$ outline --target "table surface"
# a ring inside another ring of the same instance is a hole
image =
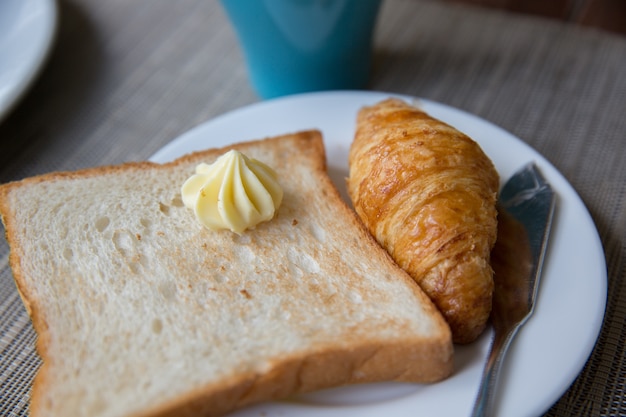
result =
[[[626,168],[626,37],[557,21],[444,2],[409,0],[386,0],[379,17],[375,41],[375,65],[369,89],[423,97],[468,111],[506,129],[539,151],[569,180],[590,211],[604,247],[609,281],[605,320],[598,342],[585,368],[564,396],[547,412],[547,416],[598,415],[625,415],[624,390],[626,370]],[[47,63],[27,95],[0,125],[0,183],[48,172],[144,160],[180,134],[206,120],[260,100],[249,86],[244,62],[234,34],[218,2],[202,0],[64,0],[60,0],[57,34]],[[8,244],[0,238],[0,415],[26,416],[32,379],[40,363],[33,346],[36,336],[16,290],[8,263]]]

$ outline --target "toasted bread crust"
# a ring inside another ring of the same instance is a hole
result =
[[[310,353],[302,357],[285,359],[268,373],[241,375],[230,383],[204,387],[188,395],[134,416],[139,417],[193,417],[197,416],[218,417],[230,411],[260,402],[287,398],[293,395],[341,385],[383,381],[416,382],[427,383],[440,381],[450,375],[451,368],[441,368],[440,363],[450,363],[452,352],[449,344],[443,342],[437,349],[434,345],[425,347],[422,340],[393,347],[376,345],[359,346],[352,350],[339,349],[322,352]]]

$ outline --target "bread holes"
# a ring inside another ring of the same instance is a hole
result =
[[[163,329],[163,324],[162,320],[158,318],[154,318],[152,321],[151,325],[151,329],[154,334],[161,334],[161,333]]]
[[[64,259],[69,261],[72,260],[74,254],[72,249],[68,247],[67,247],[63,250],[62,255]]]
[[[132,273],[137,274],[139,274],[141,269],[141,264],[138,262],[129,262],[128,265],[132,272]]]
[[[140,221],[141,226],[145,228],[145,229],[149,229],[150,228],[152,224],[151,220],[145,218],[141,218]]]
[[[134,251],[135,239],[133,235],[126,231],[122,230],[117,230],[113,233],[112,240],[113,244],[115,248],[122,256],[126,257],[130,257]]]
[[[175,300],[177,295],[177,289],[176,284],[172,281],[166,281],[158,284],[158,290],[165,300],[170,302]]]
[[[301,270],[299,276],[302,276],[302,272],[314,274],[318,274],[321,270],[320,266],[316,260],[307,253],[297,251],[294,247],[290,247],[287,254],[289,260],[291,265],[290,267],[294,267],[297,269]]]
[[[243,264],[250,264],[254,262],[256,258],[256,255],[249,247],[245,246],[241,246],[236,249],[235,253],[237,257],[238,260]]]
[[[324,229],[316,224],[315,224],[310,227],[310,231],[312,235],[315,239],[321,243],[325,243],[326,239],[326,234]]]
[[[115,230],[111,238],[114,247],[121,256],[130,270],[134,274],[140,274],[142,268],[147,261],[147,258],[140,253],[138,246],[141,240],[139,235],[135,233],[135,234],[125,230]]]
[[[101,233],[108,227],[110,223],[110,219],[108,217],[104,216],[103,217],[99,217],[96,221],[94,225],[97,231]]]
[[[184,206],[184,204],[181,197],[180,196],[176,196],[171,200],[171,204],[174,208],[175,207],[179,208]]]
[[[165,215],[168,216],[170,215],[170,208],[168,205],[164,204],[161,202],[159,202],[159,211]]]

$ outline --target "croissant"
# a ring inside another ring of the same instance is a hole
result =
[[[385,248],[400,267],[407,271],[427,294],[442,313],[450,326],[455,343],[468,343],[476,339],[483,331],[489,318],[493,288],[493,273],[490,263],[490,253],[497,237],[497,215],[496,204],[499,178],[492,162],[484,153],[478,144],[463,133],[399,99],[388,99],[370,107],[364,107],[359,111],[355,136],[349,152],[349,165],[348,192],[357,213],[376,240]]]

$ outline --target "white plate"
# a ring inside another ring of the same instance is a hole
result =
[[[57,9],[55,0],[0,0],[0,121],[4,118],[22,96],[35,78],[44,62],[53,40],[57,19]]]
[[[603,249],[593,222],[580,198],[566,180],[547,160],[516,137],[489,123],[465,112],[426,100],[419,100],[427,112],[451,124],[474,138],[492,159],[503,181],[528,161],[535,161],[558,194],[557,212],[534,317],[520,330],[504,365],[498,403],[498,416],[539,416],[559,399],[583,368],[597,339],[603,319],[606,299],[607,279]],[[364,105],[372,104],[391,95],[377,92],[324,92],[287,97],[259,103],[226,114],[191,130],[163,148],[152,157],[153,162],[166,162],[191,151],[310,128],[318,128],[323,132],[327,151],[329,171],[345,197],[344,179],[348,174],[347,161],[348,149],[353,137],[357,110]],[[455,348],[455,373],[448,380],[432,385],[421,385],[386,383],[339,388],[302,396],[290,401],[263,404],[237,412],[232,417],[317,416],[327,417],[342,416],[466,416],[471,410],[491,338],[490,329],[474,344]]]

